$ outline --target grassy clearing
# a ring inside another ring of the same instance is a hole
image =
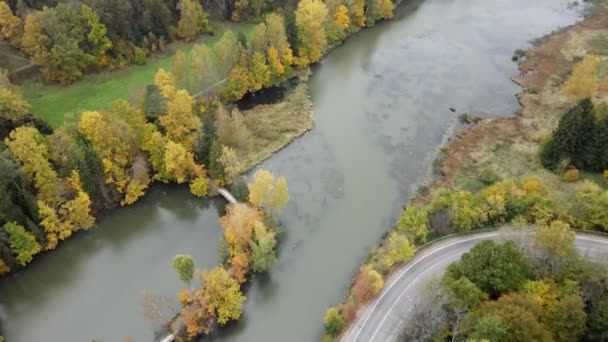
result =
[[[32,113],[48,121],[54,128],[63,125],[65,113],[77,113],[83,110],[95,110],[105,108],[113,101],[122,98],[128,98],[144,88],[153,81],[156,71],[160,68],[170,69],[171,63],[171,57],[175,51],[181,49],[188,53],[195,43],[201,43],[212,44],[219,39],[225,31],[230,30],[241,32],[250,40],[253,30],[253,24],[239,24],[228,22],[214,23],[215,34],[202,36],[194,43],[177,42],[170,45],[166,52],[148,58],[147,62],[144,66],[133,65],[124,70],[104,72],[86,75],[79,81],[69,86],[51,85],[46,85],[39,82],[31,81],[24,82],[21,86],[22,93],[32,105]]]
[[[303,80],[291,90],[290,89],[281,102],[270,105],[259,105],[252,109],[243,112],[245,123],[251,133],[250,145],[246,148],[237,151],[239,159],[243,161],[243,171],[249,170],[309,130],[314,126],[314,120],[307,82]]]

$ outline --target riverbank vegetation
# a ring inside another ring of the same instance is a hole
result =
[[[428,293],[417,302],[413,317],[404,327],[400,337],[402,341],[456,340],[479,341],[604,341],[608,325],[608,265],[590,261],[578,254],[574,246],[575,235],[566,224],[557,221],[550,226],[523,232],[517,242],[510,241],[503,243],[488,241],[480,243],[463,255],[460,260],[450,265],[442,280],[429,285]]]
[[[305,84],[308,64],[317,62],[329,48],[363,27],[374,25],[377,20],[392,18],[393,4],[390,0],[347,3],[312,0],[299,2],[297,7],[269,3],[262,6],[240,0],[230,15],[234,21],[258,20],[249,38],[227,30],[213,46],[202,44],[192,46],[189,55],[179,50],[171,59],[171,70],[160,68],[144,91],[128,100],[118,99],[102,107],[76,111],[63,123],[61,113],[53,113],[54,131],[47,123],[30,115],[31,107],[4,73],[0,95],[1,168],[5,178],[1,184],[5,192],[0,219],[0,275],[24,267],[38,252],[51,250],[75,232],[92,227],[96,218],[102,211],[136,202],[153,181],[188,184],[193,195],[206,196],[210,188],[209,178],[217,184],[233,183],[234,190],[242,189],[237,177],[312,127],[311,109]],[[169,4],[160,0],[144,0],[133,3],[107,0],[90,5],[81,2],[57,3],[50,1],[33,5],[22,1],[0,3],[0,34],[40,65],[43,82],[68,84],[88,73],[124,67],[133,62],[144,63],[146,55],[159,49],[169,40],[194,41],[199,34],[210,30],[208,11],[196,0],[183,0]],[[275,86],[286,87],[284,99],[275,105],[240,111],[237,102],[247,94]],[[76,83],[63,89],[78,89]]]
[[[519,117],[482,122],[459,135],[446,150],[436,166],[440,176],[431,187],[421,187],[422,191],[402,213],[394,228],[364,262],[360,270],[354,277],[347,295],[341,304],[328,310],[324,320],[326,340],[333,340],[356,318],[360,308],[381,291],[384,278],[413,257],[415,248],[442,236],[473,231],[482,228],[497,227],[508,223],[541,226],[552,234],[558,234],[559,228],[567,227],[608,232],[608,181],[604,156],[607,130],[605,116],[608,77],[604,71],[608,59],[607,50],[599,48],[603,37],[608,37],[607,7],[602,1],[583,22],[554,34],[526,53],[525,61],[520,65],[521,75],[514,80],[525,89],[518,97],[524,109]]]
[[[243,305],[246,299],[241,291],[241,287],[252,273],[264,273],[277,261],[275,253],[279,224],[274,216],[287,204],[289,198],[286,179],[276,177],[268,171],[260,170],[255,173],[252,181],[247,187],[248,203],[229,204],[225,215],[219,219],[224,232],[222,245],[227,257],[227,264],[216,267],[212,271],[196,270],[192,256],[176,255],[172,263],[181,280],[189,284],[194,280],[200,281],[200,286],[180,291],[178,297],[182,307],[180,313],[170,324],[170,329],[181,334],[184,326],[184,338],[190,340],[199,335],[211,333],[217,325],[223,325],[232,320],[238,320],[241,314]]]

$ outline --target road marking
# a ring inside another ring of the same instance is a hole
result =
[[[429,256],[435,253],[451,246],[466,242],[484,238],[493,237],[499,235],[495,232],[490,233],[486,233],[486,234],[470,238],[463,240],[456,241],[433,250],[426,254],[421,255],[419,259],[411,263],[399,273],[399,274],[396,278],[386,290],[375,300],[374,304],[370,311],[366,310],[367,317],[364,321],[360,326],[359,330],[352,341],[356,341],[358,338],[362,330],[362,327],[366,325],[372,313],[376,308],[378,304],[382,299],[386,293],[389,293],[392,288],[403,276],[406,273],[413,267],[420,262]]]
[[[506,233],[493,232],[454,242],[441,246],[425,254],[421,255],[419,259],[414,261],[402,270],[391,284],[382,293],[375,301],[371,309],[365,310],[361,319],[365,316],[366,317],[362,324],[354,324],[353,327],[358,327],[358,330],[353,340],[353,342],[357,341],[364,327],[370,319],[372,314],[385,295],[390,292],[394,285],[398,283],[404,275],[406,273],[417,264],[431,255],[446,248],[462,243],[480,239],[495,237],[501,235],[506,235],[517,234],[515,233]],[[400,294],[397,300],[392,305],[374,332],[370,341],[371,342],[388,316],[403,293],[409,288],[410,284]],[[597,242],[603,244],[608,244],[608,240],[604,238],[598,238],[586,237],[581,233],[577,233],[576,240],[591,241]],[[344,337],[347,338],[352,333],[349,333]],[[428,269],[422,273],[427,273]],[[412,283],[418,278],[417,277]],[[433,267],[432,265],[429,269]]]

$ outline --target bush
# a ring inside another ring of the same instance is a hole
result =
[[[134,52],[134,62],[139,65],[144,65],[146,62],[146,51],[139,47],[135,47]]]
[[[402,213],[397,224],[397,229],[406,234],[409,240],[418,243],[425,243],[429,234],[428,217],[428,211],[424,208],[413,206],[408,206]]]
[[[361,270],[358,275],[353,286],[353,295],[357,302],[362,304],[367,302],[372,299],[375,295],[379,293],[384,286],[384,280],[381,274],[375,270],[368,266],[364,266]]]
[[[485,183],[483,184],[489,185],[493,184],[501,180],[501,177],[496,173],[494,169],[490,168],[484,168],[480,173],[478,178],[480,182]]]
[[[574,182],[578,181],[579,177],[579,170],[577,169],[568,169],[564,174],[562,178],[563,181],[571,183]]]
[[[467,232],[479,228],[480,224],[481,224],[482,214],[479,203],[473,194],[467,191],[445,191],[440,196],[440,200],[449,210],[450,216],[458,232]]]
[[[329,341],[333,341],[333,337],[337,336],[341,333],[343,328],[345,324],[345,320],[342,314],[339,310],[334,307],[330,307],[327,311],[324,318],[324,326],[326,334],[330,337]],[[324,342],[326,339],[324,337]]]

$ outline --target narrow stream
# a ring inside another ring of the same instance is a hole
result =
[[[315,129],[264,163],[264,167],[287,178],[292,200],[280,217],[286,228],[280,243],[279,262],[267,276],[256,277],[246,294],[248,298],[242,320],[203,340],[242,341],[316,341],[322,336],[322,317],[327,307],[339,301],[363,258],[393,224],[401,207],[412,195],[413,186],[427,174],[430,162],[444,136],[463,112],[490,117],[510,116],[518,107],[514,94],[520,90],[509,79],[517,73],[517,65],[510,60],[515,49],[529,47],[529,41],[580,19],[581,9],[564,0],[414,0],[399,7],[395,19],[359,33],[327,56],[316,68],[310,84],[317,123]],[[212,267],[221,259],[218,244],[222,232],[216,220],[222,211],[222,202],[195,200],[182,188],[157,186],[138,204],[115,212],[101,221],[96,229],[72,239],[22,272],[0,281],[0,328],[9,342],[62,341],[120,341],[129,335],[135,341],[153,341],[154,327],[143,317],[140,301],[141,290],[147,289],[156,294],[172,297],[182,286],[170,266],[171,257],[180,252],[195,255],[199,267]]]

